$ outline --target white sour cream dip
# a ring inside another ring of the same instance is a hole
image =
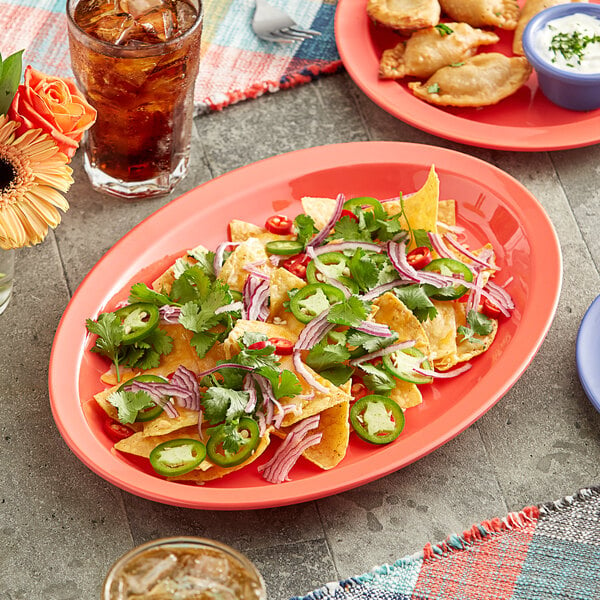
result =
[[[588,74],[600,73],[600,20],[590,15],[581,13],[575,13],[570,15],[549,21],[536,37],[535,45],[537,51],[543,59],[556,68],[568,71]]]

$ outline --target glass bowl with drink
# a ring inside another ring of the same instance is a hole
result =
[[[150,541],[133,549],[121,557],[111,568],[104,582],[101,600],[266,600],[265,585],[261,575],[247,558],[229,546],[212,540],[195,537],[173,537]]]
[[[192,128],[194,87],[199,67],[202,24],[202,8],[199,0],[67,0],[69,40],[72,68],[80,88],[98,113],[97,121],[87,134],[84,144],[85,169],[94,188],[117,196],[136,199],[169,193],[187,172]]]

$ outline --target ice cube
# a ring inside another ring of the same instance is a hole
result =
[[[159,9],[168,8],[172,10],[172,3],[168,0],[120,0],[120,4],[121,10],[130,14],[135,20],[151,11]]]
[[[160,8],[145,13],[136,19],[137,24],[142,27],[149,38],[155,38],[155,41],[165,42],[175,36],[176,30],[176,23],[174,20],[174,13],[169,9]]]
[[[177,563],[177,557],[171,553],[166,556],[153,559],[149,558],[136,569],[123,575],[124,581],[129,592],[135,594],[141,594],[149,592],[157,583],[160,579],[166,576],[174,567]]]
[[[120,15],[106,15],[94,21],[92,28],[87,31],[92,35],[103,41],[119,45],[127,43],[129,33],[134,24],[133,18],[128,15],[118,14]]]

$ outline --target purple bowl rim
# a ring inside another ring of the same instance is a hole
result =
[[[531,42],[532,33],[534,29],[541,29],[548,21],[575,13],[586,13],[600,19],[600,4],[595,4],[578,2],[558,5],[547,8],[535,15],[528,23],[523,31],[522,40],[523,50],[525,55],[536,71],[540,71],[545,75],[549,75],[559,79],[567,80],[571,83],[600,83],[600,72],[591,74],[570,72],[553,66],[544,60],[542,60]]]

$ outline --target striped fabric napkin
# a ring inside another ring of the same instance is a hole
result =
[[[310,81],[322,74],[335,72],[342,67],[334,37],[334,18],[337,0],[269,0],[272,4],[284,9],[301,26],[323,32],[320,37],[290,44],[264,42],[255,36],[250,25],[254,9],[254,0],[205,0],[203,4],[204,20],[200,71],[195,92],[195,102],[199,111],[219,110],[228,105],[245,99]],[[4,58],[18,50],[25,49],[23,61],[39,71],[56,76],[71,76],[66,20],[66,0],[0,0],[0,53]]]
[[[429,544],[419,553],[399,560],[391,565],[383,565],[366,574],[330,584],[301,598],[297,597],[291,600],[598,600],[600,596],[600,486],[581,490],[576,494],[557,501],[528,507],[519,512],[484,522],[459,535],[453,535],[440,544]]]

